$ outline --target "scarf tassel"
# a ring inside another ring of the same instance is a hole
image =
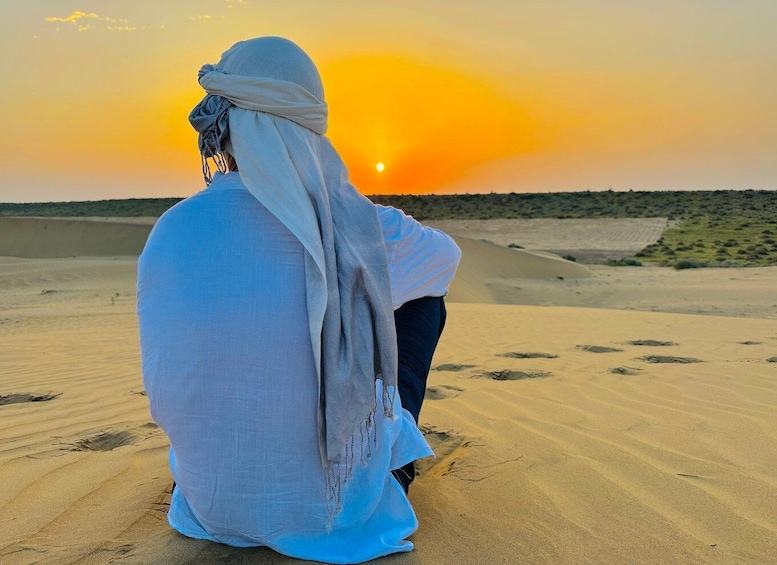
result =
[[[332,530],[332,520],[342,509],[342,490],[345,484],[352,478],[354,468],[357,458],[360,465],[365,469],[372,456],[373,448],[377,446],[377,429],[374,409],[353,435],[338,460],[329,462],[324,474],[325,478],[325,490],[327,505],[327,532]]]
[[[212,158],[217,169],[221,174],[226,174],[228,170],[226,159],[223,152],[213,153]],[[206,186],[210,185],[213,179],[213,174],[212,174],[208,158],[204,154],[201,155],[203,176]]]

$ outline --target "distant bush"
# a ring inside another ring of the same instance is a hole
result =
[[[575,262],[577,261],[576,257],[569,255],[566,255],[562,256],[562,258],[568,261]]]
[[[510,248],[520,249],[524,249],[524,247],[518,244],[514,243],[511,243],[507,246]]]
[[[710,264],[706,266],[712,267],[723,268],[735,268],[744,267],[748,265],[747,263],[743,263],[730,259],[726,259],[715,263]]]
[[[642,266],[642,262],[636,259],[632,258],[625,258],[621,259],[608,259],[607,265],[612,266],[635,266],[639,267]]]
[[[707,266],[707,263],[701,262],[694,260],[684,259],[682,260],[678,260],[670,263],[670,266],[677,270],[697,268],[702,268]]]

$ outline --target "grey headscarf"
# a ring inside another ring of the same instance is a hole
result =
[[[306,250],[306,288],[311,341],[319,375],[321,457],[327,474],[329,498],[338,509],[341,489],[348,479],[355,460],[367,461],[375,438],[376,380],[383,380],[383,411],[391,417],[397,380],[396,337],[386,252],[375,206],[352,186],[340,157],[325,136],[327,113],[320,76],[311,59],[294,43],[281,38],[265,37],[239,42],[223,54],[219,64],[202,66],[198,79],[208,94],[192,112],[189,119],[199,134],[199,144],[208,181],[207,157],[213,157],[221,169],[225,149],[235,157],[242,179],[248,190],[300,240]]]

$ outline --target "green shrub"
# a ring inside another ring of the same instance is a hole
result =
[[[684,259],[676,261],[670,263],[670,266],[678,270],[687,269],[698,268],[702,268],[708,265],[705,263],[694,260]]]
[[[611,266],[642,266],[642,262],[636,259],[632,258],[625,258],[621,259],[608,259],[607,265]]]

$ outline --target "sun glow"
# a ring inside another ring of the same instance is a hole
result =
[[[383,162],[378,162],[376,165],[376,170],[379,172],[383,172],[385,168],[385,166]]]
[[[491,84],[462,73],[400,56],[382,55],[366,55],[339,60],[322,66],[322,75],[327,93],[330,115],[330,129],[327,135],[348,167],[350,180],[364,194],[429,193],[458,180],[479,166],[491,161],[526,154],[535,148],[539,137],[535,123],[528,119],[525,105],[503,95]],[[467,108],[467,127],[463,127],[453,118],[463,108]],[[446,93],[438,96],[417,97],[419,92]]]

